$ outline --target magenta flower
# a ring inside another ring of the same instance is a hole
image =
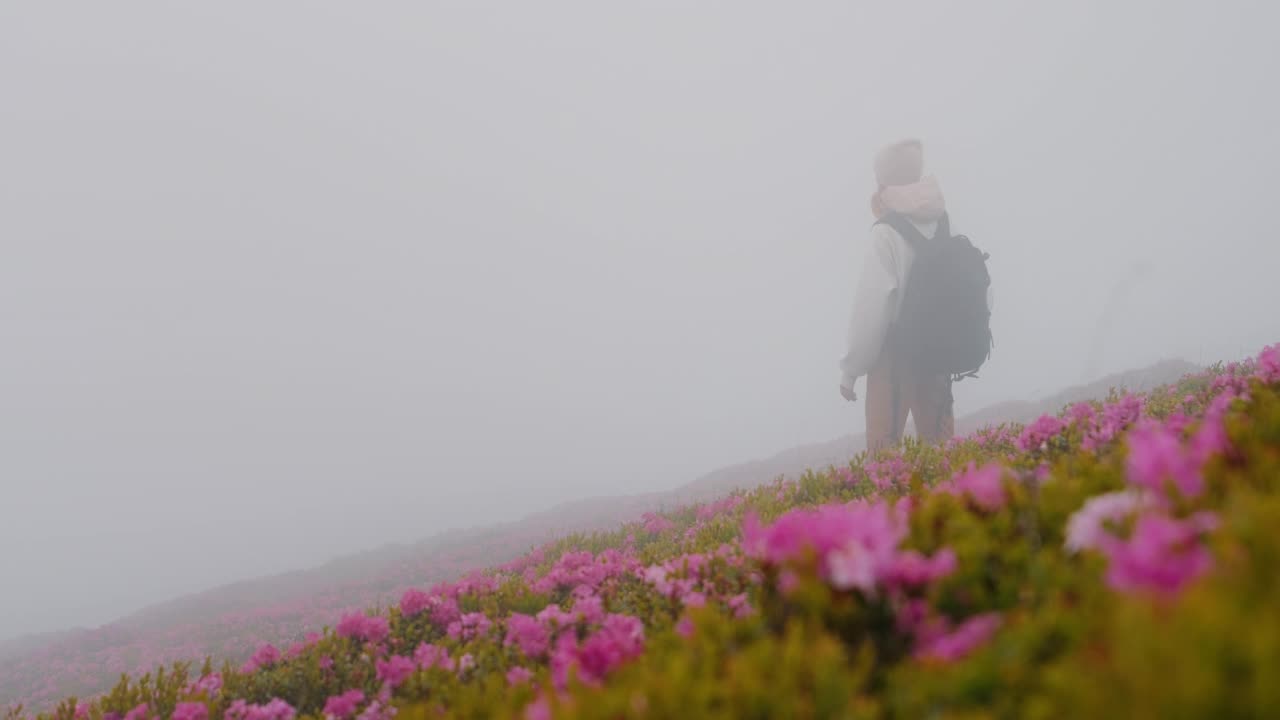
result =
[[[1230,442],[1226,430],[1225,417],[1235,397],[1225,393],[1215,397],[1206,409],[1202,423],[1191,439],[1191,454],[1201,466],[1214,456],[1223,455],[1230,449]]]
[[[551,720],[552,716],[549,702],[545,695],[540,695],[526,707],[523,714],[524,720]]]
[[[248,704],[243,700],[237,700],[225,711],[225,717],[229,720],[293,720],[295,713],[294,709],[283,700],[276,698],[265,704],[261,705]]]
[[[883,562],[862,544],[853,542],[827,553],[825,565],[826,575],[832,586],[839,589],[858,589],[867,594],[873,594]]]
[[[1072,553],[1088,549],[1101,549],[1108,539],[1112,539],[1116,536],[1107,529],[1107,525],[1117,523],[1129,517],[1138,511],[1151,505],[1151,501],[1139,492],[1131,491],[1119,491],[1089,498],[1082,507],[1070,517],[1066,529],[1065,548]]]
[[[1266,384],[1280,383],[1280,343],[1266,347],[1262,350],[1255,362],[1255,374],[1258,379]]]
[[[361,690],[353,689],[339,695],[332,696],[327,699],[323,711],[324,716],[333,720],[346,720],[354,714],[359,706],[365,699],[365,695]]]
[[[727,605],[733,612],[734,618],[743,618],[749,616],[755,612],[751,605],[746,593],[741,593],[727,599]]]
[[[1141,397],[1131,394],[1127,394],[1119,400],[1105,405],[1100,418],[1095,418],[1094,427],[1086,434],[1082,443],[1083,450],[1096,451],[1112,441],[1117,435],[1140,418],[1144,407],[1144,402]]]
[[[663,516],[651,512],[643,514],[642,521],[645,531],[651,534],[657,535],[672,529],[675,527],[674,523]]]
[[[807,553],[815,553],[823,560],[831,553],[855,543],[862,545],[876,557],[887,561],[893,549],[906,535],[905,525],[894,513],[888,503],[881,501],[874,504],[856,501],[847,504],[827,505],[813,510],[801,509],[789,511],[767,527],[761,528],[754,516],[748,516],[744,524],[743,547],[749,555],[773,564],[799,559]]]
[[[397,708],[386,699],[375,699],[357,716],[357,720],[393,720],[397,713]]]
[[[743,504],[745,500],[742,496],[734,495],[722,499],[702,506],[697,509],[695,515],[696,520],[705,522],[709,521],[722,514],[731,512]]]
[[[1068,422],[1079,426],[1083,426],[1093,420],[1096,415],[1096,411],[1092,404],[1085,402],[1079,402],[1070,406],[1065,414]]]
[[[172,720],[208,720],[208,708],[204,703],[186,702],[182,702],[177,704],[171,716]]]
[[[449,656],[446,648],[423,642],[414,653],[414,659],[422,670],[428,670],[434,667],[438,667],[447,671],[454,671],[454,664]]]
[[[556,688],[562,690],[567,686],[570,675],[578,665],[577,651],[578,645],[576,638],[570,633],[563,633],[556,639],[550,657],[550,666],[552,674],[552,681]]]
[[[149,709],[148,704],[144,703],[137,706],[124,715],[124,720],[148,720],[148,715]]]
[[[220,690],[222,686],[222,679],[220,674],[213,673],[202,677],[190,685],[187,689],[187,693],[192,695],[203,694],[213,698]]]
[[[905,462],[902,457],[895,455],[882,461],[876,461],[865,463],[864,467],[869,479],[876,488],[881,491],[889,491],[896,488],[904,488],[909,484],[911,476],[910,469]]]
[[[485,635],[491,626],[489,619],[482,612],[464,614],[456,621],[450,624],[447,631],[449,637],[456,640],[467,641]]]
[[[529,683],[533,677],[533,673],[529,670],[520,666],[515,666],[508,670],[506,674],[506,680],[510,686],[515,686]]]
[[[778,565],[812,556],[817,557],[820,576],[840,589],[857,588],[870,593],[883,571],[891,565],[898,545],[906,534],[905,512],[910,505],[902,501],[895,509],[883,500],[873,504],[857,501],[846,504],[824,506],[813,510],[794,510],[785,514],[767,528],[760,528],[754,516],[748,517],[744,527],[743,549],[749,554],[771,564]]]
[[[1130,433],[1128,441],[1129,451],[1126,461],[1127,476],[1131,483],[1162,494],[1166,488],[1166,483],[1171,482],[1185,498],[1194,498],[1203,491],[1203,479],[1200,471],[1201,463],[1188,448],[1184,447],[1179,437],[1156,421],[1148,421],[1141,424]]]
[[[962,658],[989,640],[1002,623],[999,613],[988,613],[969,618],[952,631],[940,634],[930,639],[915,651],[915,656],[920,659],[942,662],[951,662]]]
[[[401,613],[404,617],[409,618],[413,617],[430,608],[432,596],[423,591],[415,589],[409,589],[403,593],[399,605]]]
[[[270,644],[263,644],[241,668],[241,672],[246,674],[255,672],[259,669],[266,668],[280,661],[281,655],[278,649]]]
[[[582,672],[582,679],[586,682],[599,682],[615,667],[639,655],[643,650],[645,637],[643,624],[639,619],[625,615],[610,615],[605,620],[601,627],[584,641],[577,653],[577,659]]]
[[[414,660],[403,656],[396,655],[384,660],[378,659],[375,664],[378,679],[393,689],[399,686],[415,671],[416,667]]]
[[[926,557],[915,551],[899,552],[883,572],[883,583],[895,586],[922,586],[955,572],[958,566],[956,555],[950,548],[944,548],[931,557]]]
[[[1042,416],[1033,423],[1025,428],[1019,437],[1016,444],[1019,449],[1025,452],[1030,452],[1044,448],[1048,442],[1065,431],[1067,427],[1066,423],[1056,416],[1046,414]]]
[[[512,613],[507,620],[507,630],[504,642],[505,646],[516,645],[525,656],[531,658],[540,658],[546,654],[550,641],[550,635],[546,627],[533,617],[520,613]]]
[[[996,511],[1003,507],[1006,501],[1002,483],[1003,469],[998,464],[990,464],[978,469],[972,462],[967,469],[939,487],[941,491],[956,495],[968,495],[979,508],[988,511]]]
[[[1202,536],[1216,527],[1216,517],[1209,513],[1201,513],[1184,520],[1178,520],[1157,514],[1147,514],[1139,517],[1132,534],[1127,540],[1103,539],[1103,550],[1109,557],[1107,581],[1112,588],[1123,592],[1150,591],[1160,594],[1174,594],[1187,584],[1212,568],[1213,560],[1211,554],[1201,541]]]
[[[337,636],[370,642],[379,642],[389,636],[389,623],[384,617],[369,616],[358,612],[344,615],[335,629]]]

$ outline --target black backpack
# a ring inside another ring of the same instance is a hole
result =
[[[989,256],[977,248],[963,235],[951,236],[948,216],[944,215],[939,221],[935,236],[927,239],[904,215],[890,214],[877,221],[895,229],[915,250],[915,258],[909,271],[898,317],[889,334],[895,357],[921,374],[950,375],[956,380],[972,377],[989,357],[993,346],[988,301],[990,278],[986,263]]]

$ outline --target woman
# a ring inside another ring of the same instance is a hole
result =
[[[910,413],[920,439],[934,442],[950,438],[955,430],[950,375],[919,375],[894,354],[891,339],[892,326],[897,317],[914,255],[911,244],[888,223],[877,222],[871,229],[869,247],[857,285],[854,307],[847,334],[847,351],[841,361],[841,395],[850,402],[856,400],[855,383],[859,377],[867,376],[866,403],[867,448],[873,451],[900,441]],[[936,178],[924,175],[923,149],[920,140],[910,139],[890,145],[876,154],[873,167],[879,188],[871,200],[871,209],[878,221],[891,213],[905,217],[925,238],[932,238],[946,217],[945,202]]]

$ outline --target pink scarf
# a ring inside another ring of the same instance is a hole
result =
[[[939,184],[934,176],[926,176],[916,183],[905,185],[884,186],[872,197],[872,209],[877,218],[889,212],[895,212],[920,221],[936,221],[945,213],[945,203]]]

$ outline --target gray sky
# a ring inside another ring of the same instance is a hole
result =
[[[947,195],[955,226],[993,254],[997,349],[981,380],[958,387],[960,409],[1051,392],[1086,375],[1101,313],[1116,283],[1135,278],[1100,343],[1097,374],[1173,356],[1206,361],[1239,356],[1280,338],[1273,277],[1280,262],[1275,204],[1280,146],[1274,2],[875,3],[637,2],[10,2],[0,3],[0,579],[0,635],[104,622],[140,605],[234,579],[316,563],[345,551],[513,517],[569,498],[670,488],[718,466],[860,429],[862,410],[839,399],[837,361],[869,221],[870,155],[882,143],[918,134]]]

